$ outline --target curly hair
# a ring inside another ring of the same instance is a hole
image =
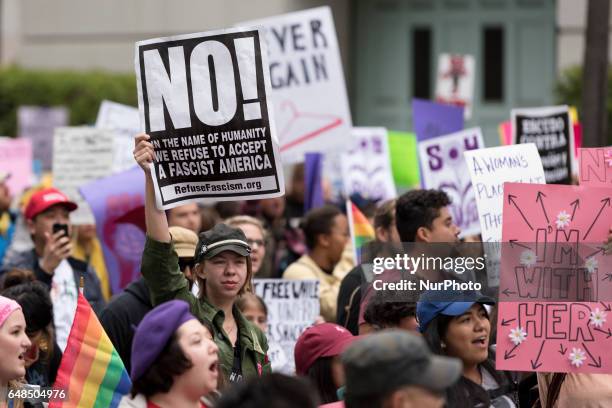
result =
[[[415,242],[417,230],[422,227],[431,228],[434,219],[439,216],[441,208],[445,207],[452,203],[446,192],[430,189],[432,190],[412,190],[399,197],[396,204],[396,224],[398,232],[402,242]]]
[[[393,327],[399,327],[401,320],[404,318],[412,316],[416,316],[416,305],[414,302],[398,301],[394,301],[385,296],[383,292],[379,292],[369,302],[364,313],[364,320],[371,325],[381,329]]]

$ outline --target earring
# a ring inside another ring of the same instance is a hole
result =
[[[441,348],[446,348],[447,347],[445,343],[443,342],[441,342]]]

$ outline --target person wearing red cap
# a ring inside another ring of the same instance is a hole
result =
[[[72,246],[70,242],[71,226],[69,214],[77,208],[77,204],[68,199],[66,195],[54,188],[47,188],[34,193],[25,208],[24,215],[30,235],[34,244],[34,249],[19,253],[8,263],[4,265],[2,269],[15,268],[20,268],[32,270],[38,280],[45,284],[49,288],[54,310],[54,320],[58,345],[64,350],[76,308],[79,280],[82,275],[85,283],[84,295],[96,313],[100,312],[104,305],[99,279],[91,266],[71,257]],[[54,232],[54,224],[59,224],[65,228]]]
[[[307,376],[316,387],[322,402],[324,404],[338,401],[337,390],[344,386],[344,373],[340,356],[358,337],[353,336],[349,331],[341,326],[331,323],[322,323],[310,327],[301,334],[296,343],[294,353],[296,371],[297,375]]]

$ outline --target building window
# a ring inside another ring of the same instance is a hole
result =
[[[413,98],[431,99],[431,95],[432,49],[432,37],[431,28],[427,27],[413,28],[412,35],[412,48],[413,52],[412,59],[412,82]]]
[[[483,66],[484,79],[483,94],[483,98],[484,102],[503,102],[504,98],[504,31],[503,27],[496,26],[484,27],[483,34],[483,47],[484,51]]]

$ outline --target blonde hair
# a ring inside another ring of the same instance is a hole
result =
[[[7,407],[10,399],[8,397],[8,390],[12,390],[16,391],[21,389],[23,384],[21,381],[13,380],[8,382],[6,390],[2,387],[4,386],[0,386],[0,393],[4,394],[0,399],[0,406],[3,406],[2,403],[5,402]],[[24,408],[24,399],[18,398],[12,398],[12,408]],[[6,401],[1,400],[6,396]]]
[[[262,222],[258,219],[254,217],[246,215],[239,215],[237,216],[229,217],[223,222],[226,224],[234,228],[239,228],[241,225],[248,224],[252,225],[256,227],[261,231],[262,237],[266,238],[267,233],[265,228]]]

